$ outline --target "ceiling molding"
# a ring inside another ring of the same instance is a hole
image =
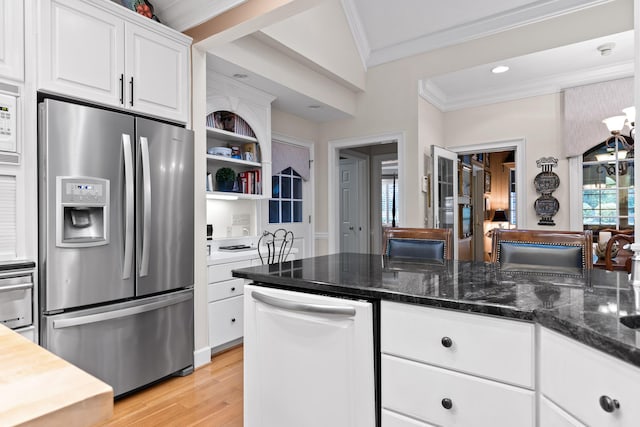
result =
[[[549,1],[541,1],[482,19],[423,36],[418,38],[369,52],[367,66],[370,67],[428,51],[485,37],[511,29],[538,22],[606,3],[613,1],[611,0],[551,0]],[[344,0],[346,4],[352,0]]]
[[[215,1],[205,0],[174,0],[167,6],[157,11],[157,15],[161,17],[162,21],[178,31],[184,32],[186,30],[204,22],[229,10],[247,1],[248,0],[219,0]]]
[[[526,98],[536,96],[558,93],[567,88],[633,76],[634,72],[634,65],[632,61],[628,61],[611,66],[586,70],[578,73],[574,72],[564,73],[533,81],[528,82],[517,87],[507,87],[501,90],[493,87],[486,90],[474,92],[463,97],[450,97],[439,87],[430,80],[421,81],[419,88],[419,95],[441,111],[445,112]]]
[[[354,42],[356,46],[365,71],[366,71],[368,67],[367,65],[370,52],[371,51],[363,24],[353,0],[341,0],[344,12],[352,34]]]

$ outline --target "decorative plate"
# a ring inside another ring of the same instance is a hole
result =
[[[549,194],[556,190],[559,186],[560,182],[559,178],[557,174],[551,171],[547,172],[542,172],[537,175],[534,180],[534,184],[537,191],[544,194]]]

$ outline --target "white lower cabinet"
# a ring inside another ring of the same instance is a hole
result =
[[[208,317],[209,345],[214,352],[222,350],[234,344],[243,337],[243,296],[245,280],[232,277],[232,270],[251,266],[251,261],[247,260],[213,265],[208,267],[208,287],[207,291],[208,301]]]
[[[539,427],[587,427],[583,424],[542,395],[540,396],[539,415]]]
[[[381,422],[382,426],[389,427],[436,427],[436,426],[419,421],[399,414],[385,409],[383,409],[381,416]]]
[[[640,426],[640,406],[637,402],[640,391],[640,369],[545,328],[540,327],[540,391],[544,397],[550,400],[578,421],[589,426],[612,427]],[[582,425],[569,423],[559,425]]]
[[[435,425],[446,426],[507,426],[532,427],[536,425],[536,401],[534,387],[534,324],[415,305],[382,301],[381,307],[381,399],[383,412],[382,427]]]

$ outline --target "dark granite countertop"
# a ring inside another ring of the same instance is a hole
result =
[[[249,279],[272,287],[350,297],[386,300],[459,310],[535,322],[634,365],[640,367],[640,333],[621,324],[619,317],[636,313],[635,298],[626,273],[594,270],[583,275],[557,275],[540,272],[509,272],[501,270],[496,264],[452,261],[444,263],[419,263],[393,260],[377,255],[343,253],[298,260],[277,264],[234,270],[234,276]]]

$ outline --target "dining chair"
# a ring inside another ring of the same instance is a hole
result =
[[[383,230],[383,254],[389,257],[414,259],[443,261],[452,259],[453,247],[453,237],[451,229],[406,228],[390,227]]]
[[[292,249],[294,238],[294,234],[292,231],[281,228],[271,232],[265,230],[260,238],[258,242],[258,253],[262,264],[271,264],[280,263],[286,261]]]
[[[546,271],[552,273],[582,273],[587,270],[593,270],[593,258],[592,231],[588,230],[580,231],[561,231],[496,229],[493,234],[492,243],[491,261],[499,263],[502,270],[509,271]]]
[[[610,271],[617,270],[624,270],[628,273],[631,273],[631,258],[633,255],[633,251],[623,248],[628,244],[634,244],[634,236],[627,234],[614,234],[608,241],[605,250],[605,269]],[[614,245],[617,245],[617,250],[614,250]]]

